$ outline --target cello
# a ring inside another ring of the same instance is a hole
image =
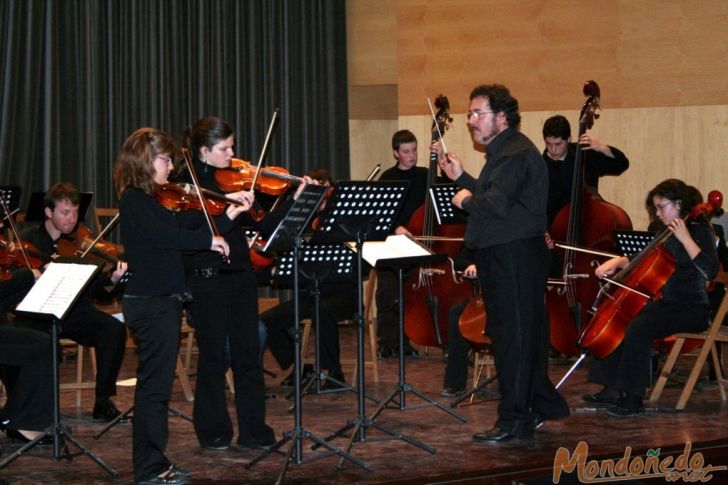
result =
[[[461,296],[464,290],[462,283],[455,273],[452,258],[459,252],[465,225],[460,224],[435,227],[435,215],[431,198],[427,196],[423,204],[414,213],[406,226],[410,233],[436,253],[446,253],[450,258],[446,263],[427,265],[417,269],[415,282],[404,289],[404,330],[411,341],[419,345],[444,347],[447,341],[448,310]],[[432,142],[438,141],[452,119],[449,115],[449,102],[445,96],[441,95],[436,98],[435,105],[438,109],[433,121],[432,134]],[[435,181],[438,168],[437,163],[437,153],[431,153],[427,183],[428,193]]]
[[[675,270],[675,258],[665,247],[664,242],[674,234],[667,227],[662,233],[653,239],[649,245],[636,256],[612,278],[604,278],[608,283],[599,291],[592,308],[594,315],[579,337],[579,345],[597,358],[604,358],[613,352],[624,339],[626,328],[648,302],[661,297],[661,289]],[[687,222],[710,214],[720,205],[716,198],[695,206],[691,212],[683,218]]]
[[[585,166],[583,150],[578,140],[592,127],[595,119],[599,116],[596,112],[599,108],[600,90],[596,82],[591,80],[584,83],[583,94],[588,97],[580,114],[572,187],[571,202],[558,212],[552,224],[551,236],[556,240],[566,242],[567,249],[563,251],[562,279],[549,286],[546,297],[550,321],[551,344],[557,351],[570,356],[580,355],[577,343],[578,333],[583,323],[589,321],[588,309],[599,291],[599,283],[592,275],[597,263],[588,253],[574,249],[580,247],[609,252],[616,246],[613,237],[614,230],[632,230],[632,224],[628,215],[619,207],[606,201],[597,193],[587,190],[584,178]]]

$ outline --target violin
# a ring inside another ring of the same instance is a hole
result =
[[[270,167],[261,167],[260,174],[256,179],[258,172],[258,168],[247,161],[233,158],[230,167],[218,169],[215,173],[215,179],[218,186],[225,192],[232,192],[242,190],[252,190],[254,180],[255,182],[254,190],[270,195],[277,196],[285,193],[292,184],[299,184],[303,182],[302,178],[290,174],[285,168],[272,166]]]
[[[25,242],[22,243],[22,250],[20,244],[8,242],[0,236],[0,281],[6,281],[12,278],[12,268],[28,267],[31,269],[39,269],[46,263],[51,262],[51,257],[40,252],[31,243]]]
[[[203,210],[198,193],[197,187],[191,184],[166,183],[157,187],[155,194],[156,201],[166,208],[175,212],[191,210]],[[205,208],[212,216],[218,216],[223,214],[228,204],[238,204],[235,200],[229,199],[224,195],[204,188],[200,190],[205,204]]]
[[[71,233],[59,239],[57,243],[57,251],[60,256],[72,256],[81,257],[90,256],[90,259],[106,264],[115,266],[119,261],[119,257],[123,252],[118,245],[108,241],[103,240],[99,240],[94,243],[94,237],[92,231],[82,223],[79,223],[75,230]]]

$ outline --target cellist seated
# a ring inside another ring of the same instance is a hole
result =
[[[701,332],[707,328],[710,316],[706,282],[714,278],[719,270],[714,231],[705,215],[699,215],[690,222],[684,222],[695,206],[702,202],[702,196],[697,189],[678,179],[668,179],[659,184],[649,192],[646,201],[647,208],[662,221],[673,236],[665,240],[664,247],[675,259],[675,266],[661,290],[661,298],[652,300],[643,307],[626,328],[624,339],[613,352],[602,359],[594,359],[588,377],[590,382],[602,384],[604,389],[594,394],[586,395],[582,399],[592,404],[608,406],[608,414],[615,416],[628,416],[644,412],[643,397],[650,380],[650,360],[653,340],[663,338],[679,332]],[[599,278],[609,277],[628,265],[635,257],[615,257],[597,267],[594,274]]]

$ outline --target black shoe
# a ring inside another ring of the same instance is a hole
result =
[[[28,443],[32,441],[32,439],[30,439],[24,435],[19,431],[14,429],[6,429],[5,432],[7,437],[13,440],[18,441],[24,443]],[[40,445],[53,445],[53,436],[44,436],[41,440],[37,442],[39,446]]]
[[[395,349],[390,347],[384,346],[379,346],[379,350],[377,354],[379,360],[385,360],[398,357],[398,355]]]
[[[482,433],[477,433],[473,435],[473,441],[480,443],[504,442],[507,441],[526,441],[532,439],[532,436],[517,436],[501,429],[497,425],[491,429]]]
[[[419,352],[409,344],[405,344],[403,353],[405,357],[415,357],[415,358],[419,356]]]
[[[185,476],[175,469],[174,465],[160,476],[156,476],[146,480],[138,481],[137,484],[142,485],[175,485],[186,484],[188,481],[189,475]]]
[[[304,364],[301,375],[302,377],[302,386],[305,386],[304,381],[309,378],[314,374],[314,367],[310,364]],[[293,371],[291,371],[290,375],[280,382],[280,387],[286,388],[290,388],[294,387],[295,383],[295,379]]]
[[[182,477],[187,478],[191,476],[191,471],[187,469],[178,467],[174,464],[172,464],[169,468],[170,471]]]
[[[116,407],[114,403],[109,399],[103,400],[105,401],[98,402],[94,405],[92,417],[94,422],[110,422],[117,418],[121,413]]]
[[[461,396],[465,393],[465,389],[459,387],[447,386],[441,391],[440,395],[444,397],[457,397]]]
[[[617,403],[607,409],[607,414],[616,417],[622,417],[631,416],[644,413],[645,409],[644,405],[642,401],[642,397],[632,394],[628,394],[624,397],[619,399]]]
[[[206,450],[217,451],[224,451],[230,448],[230,442],[221,438],[217,438],[211,442],[203,444],[201,442],[201,447]]]
[[[582,396],[582,400],[586,402],[600,407],[604,407],[616,405],[619,399],[620,398],[614,397],[608,397],[599,392],[594,394],[587,394]]]
[[[274,435],[271,435],[264,438],[254,438],[250,440],[242,441],[238,440],[235,446],[242,451],[263,449],[267,450],[271,448],[277,441]]]

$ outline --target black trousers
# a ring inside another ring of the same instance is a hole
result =
[[[96,352],[97,370],[95,391],[96,401],[100,402],[116,395],[116,383],[122,363],[124,354],[127,334],[124,324],[110,315],[99,310],[89,302],[80,300],[63,321],[59,337],[70,339],[82,345],[94,348]],[[38,321],[23,321],[20,325],[37,330],[47,332],[49,327],[47,323]]]
[[[399,344],[399,320],[398,281],[397,272],[393,270],[382,270],[377,272],[377,283],[375,298],[377,309],[377,335],[380,348],[396,348]],[[404,273],[402,281],[405,286],[415,272],[411,270]],[[404,339],[405,346],[409,344],[409,339],[405,334]]]
[[[588,377],[590,381],[614,387],[636,395],[643,396],[650,382],[650,364],[653,341],[680,332],[700,332],[706,329],[709,323],[709,304],[657,300],[646,305],[627,327],[624,340],[612,353],[603,359],[593,359]]]
[[[556,390],[547,375],[549,335],[548,319],[544,299],[550,257],[543,236],[475,250],[475,260],[488,316],[487,335],[491,338],[501,398],[498,410],[497,426],[503,430],[520,437],[530,437],[533,433],[533,425],[536,415],[549,419],[555,419],[569,415],[569,410],[562,396]]]
[[[471,347],[469,343],[461,334],[459,328],[459,318],[468,302],[468,300],[463,300],[453,305],[448,312],[448,321],[447,362],[444,380],[444,387],[452,387],[458,389],[464,389],[467,381],[468,353]],[[485,320],[482,325],[485,327]]]
[[[124,354],[127,334],[124,324],[112,316],[89,305],[75,308],[64,321],[60,337],[70,339],[82,345],[94,348],[96,353],[97,367],[96,385],[95,390],[96,401],[100,402],[116,394],[116,383],[122,363]]]
[[[138,359],[137,380],[134,403],[133,436],[133,457],[134,477],[136,481],[147,480],[162,473],[172,464],[164,454],[168,440],[168,416],[169,402],[175,373],[176,361],[179,345],[181,304],[179,300],[169,297],[136,298],[125,296],[123,300],[123,311],[126,322],[137,340]]]
[[[338,322],[344,320],[352,318],[356,310],[357,296],[353,290],[334,294],[328,293],[321,296],[319,304],[319,329],[321,368],[340,373],[341,369]],[[260,315],[260,320],[265,323],[268,330],[267,345],[282,370],[294,364],[294,352],[292,330],[294,323],[294,302],[289,300],[269,309]],[[308,292],[301,292],[299,300],[299,319],[313,318],[315,307],[313,296]]]
[[[6,403],[0,414],[0,421],[10,429],[17,429],[42,431],[52,423],[52,357],[49,334],[26,328],[21,328],[0,324],[0,363],[1,371],[8,395]]]
[[[258,308],[257,283],[252,272],[243,271],[218,274],[208,279],[192,277],[188,279],[193,298],[192,311],[199,351],[193,418],[196,435],[202,445],[209,444],[218,439],[230,442],[233,436],[233,426],[227,409],[225,389],[225,374],[228,368],[232,368],[234,380],[238,430],[238,443],[244,445],[271,440],[274,431],[265,423],[265,393],[263,371],[259,357]],[[229,359],[226,353],[226,347],[229,343]]]

